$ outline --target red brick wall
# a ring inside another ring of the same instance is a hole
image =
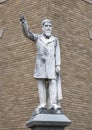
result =
[[[41,33],[41,25],[40,27],[41,21],[45,18],[50,18],[53,22],[53,34],[59,38],[61,47],[62,61],[62,79],[63,95],[62,106],[65,113],[72,121],[72,123],[66,130],[92,130],[92,102],[91,98],[92,98],[91,88],[92,84],[92,39],[91,41],[88,34],[88,30],[92,30],[92,4],[87,3],[82,0],[56,0],[25,0],[27,1],[21,0],[10,0],[6,2],[1,4],[0,5],[0,29],[4,28],[4,32],[3,36],[0,40],[0,118],[0,130],[26,130],[25,126],[25,122],[31,117],[32,112],[38,103],[37,83],[33,76],[35,60],[36,52],[36,48],[32,41],[24,37],[19,19],[19,14],[22,13],[26,15],[30,27],[33,32]]]

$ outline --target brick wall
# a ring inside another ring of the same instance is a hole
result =
[[[31,116],[32,112],[38,103],[37,83],[33,76],[34,68],[36,53],[36,48],[33,42],[26,38],[24,36],[22,32],[21,25],[19,19],[19,14],[22,13],[26,15],[30,27],[33,32],[41,33],[41,29],[40,22],[45,18],[50,18],[53,22],[53,34],[59,38],[60,42],[62,58],[62,79],[63,95],[62,106],[65,113],[72,121],[72,123],[66,130],[92,130],[92,99],[91,101],[92,95],[92,62],[92,39],[91,41],[88,34],[88,30],[92,30],[92,4],[87,3],[82,0],[56,0],[25,0],[27,1],[21,0],[10,0],[1,4],[0,5],[0,29],[4,29],[3,37],[0,40],[0,130],[26,130],[25,123]]]

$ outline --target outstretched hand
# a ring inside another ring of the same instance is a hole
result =
[[[22,14],[20,14],[20,20],[23,24],[26,19],[24,15]]]

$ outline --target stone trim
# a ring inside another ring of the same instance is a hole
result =
[[[92,4],[92,0],[83,0],[86,2]]]
[[[0,4],[7,1],[8,0],[0,0]]]
[[[88,30],[89,36],[89,37],[92,41],[92,30]]]
[[[0,29],[0,38],[2,38],[4,30],[5,29]]]

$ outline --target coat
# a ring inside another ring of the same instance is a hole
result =
[[[22,23],[23,31],[25,36],[29,38],[35,42],[37,47],[37,52],[36,61],[34,73],[34,77],[37,79],[41,78],[50,79],[56,79],[56,70],[55,72],[56,66],[57,66],[59,65],[60,66],[61,65],[60,56],[60,48],[58,38],[57,38],[53,36],[52,36],[48,39],[46,41],[46,38],[44,38],[43,34],[36,34],[31,32],[31,29],[29,32],[29,28],[27,22],[28,21],[26,21]]]
[[[51,36],[49,40],[46,41],[44,37],[42,36],[44,35],[37,35],[35,39],[36,39],[37,53],[35,68],[34,73],[34,77],[37,78],[53,79],[56,79],[56,74],[55,70],[56,66],[60,65],[60,50],[59,43],[57,38],[53,36]]]

